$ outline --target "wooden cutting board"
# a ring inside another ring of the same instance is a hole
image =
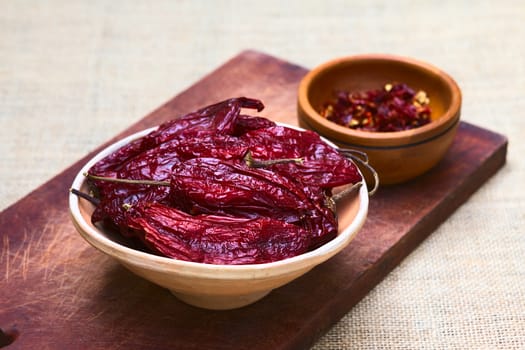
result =
[[[76,232],[70,221],[67,204],[68,190],[74,176],[88,159],[104,146],[83,158],[0,214],[0,329],[0,345],[12,342],[8,349],[268,349],[299,349],[309,347],[360,300],[475,191],[505,163],[507,144],[505,137],[469,124],[461,122],[455,142],[444,160],[429,173],[407,184],[383,188],[371,199],[367,222],[356,238],[343,252],[292,283],[276,290],[259,302],[244,308],[228,311],[208,311],[189,306],[179,301],[166,290],[137,277],[87,244]],[[219,100],[242,95],[261,99],[268,107],[260,114],[277,121],[297,124],[295,111],[297,86],[307,69],[255,51],[246,51],[235,57],[109,142]]]

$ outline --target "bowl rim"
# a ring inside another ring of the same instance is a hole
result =
[[[309,71],[300,82],[298,90],[298,108],[303,116],[303,122],[314,130],[318,130],[323,135],[331,134],[334,140],[342,141],[348,144],[382,147],[396,146],[421,142],[437,133],[441,133],[448,129],[459,120],[462,97],[461,91],[457,83],[450,75],[439,68],[429,63],[412,58],[389,54],[371,53],[339,57],[321,64]],[[313,81],[328,70],[343,66],[358,64],[365,62],[375,62],[379,64],[394,64],[416,69],[444,83],[451,92],[451,104],[439,118],[426,125],[409,130],[385,132],[375,132],[354,130],[327,120],[320,115],[311,104],[308,97]]]
[[[69,197],[69,211],[74,225],[84,239],[93,246],[125,264],[130,264],[157,271],[176,271],[178,275],[184,275],[193,277],[197,275],[203,278],[214,279],[264,279],[274,276],[290,274],[298,270],[303,269],[311,265],[310,268],[330,258],[344,248],[356,235],[364,223],[368,212],[369,197],[366,182],[363,181],[356,198],[360,201],[356,215],[350,224],[342,230],[334,239],[315,249],[297,256],[273,262],[259,264],[229,265],[208,264],[174,259],[140,251],[120,244],[110,239],[104,235],[82,216],[79,203],[82,199],[70,192]],[[76,175],[70,188],[80,189],[86,180],[84,175],[97,161],[126,144],[156,129],[158,125],[132,134],[103,148],[84,165]],[[276,124],[301,130],[305,129],[283,123]],[[338,147],[331,142],[323,138],[323,140],[332,146]]]

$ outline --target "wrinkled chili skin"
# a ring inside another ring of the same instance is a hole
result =
[[[241,134],[247,131],[275,124],[263,118],[258,118],[251,120],[246,116],[240,115],[241,108],[261,110],[265,107],[260,100],[241,97],[227,100],[208,106],[173,120],[161,124],[157,129],[142,137],[127,144],[98,162],[89,170],[89,174],[104,177],[161,181],[169,179],[171,168],[190,155],[184,155],[184,151],[189,149],[188,144],[193,145],[201,141],[200,149],[209,152],[204,156],[212,156],[220,153],[221,157],[228,158],[228,154],[235,152],[238,158],[246,151],[239,142],[219,140],[221,136],[227,139],[228,135],[234,133]],[[149,188],[145,187],[140,190],[136,186],[118,185],[100,181],[92,181],[92,186],[102,200],[100,205],[96,208],[92,217],[93,222],[109,219],[119,227],[125,226],[126,214],[122,205],[144,200],[164,202],[166,191],[162,189],[158,189],[151,193]],[[205,141],[207,137],[213,139],[207,146]],[[198,148],[194,148],[192,152],[196,152]],[[205,145],[210,148],[204,150]],[[117,187],[122,190],[116,191]],[[222,147],[217,148],[221,143]]]
[[[212,264],[258,264],[281,260],[301,254],[307,251],[310,239],[307,231],[295,225],[288,224],[281,221],[269,218],[259,218],[251,219],[224,217],[212,215],[201,215],[195,216],[187,214],[177,209],[154,203],[134,206],[130,215],[130,226],[140,233],[140,237],[150,249],[164,256],[181,260]]]
[[[289,163],[272,165],[272,169],[288,177],[295,179],[306,185],[324,188],[331,188],[350,183],[355,183],[361,180],[361,176],[355,164],[324,142],[317,133],[308,130],[302,131],[280,126],[274,126],[249,132],[242,136],[241,140],[248,144],[254,158],[261,159],[301,158],[303,163]]]
[[[430,123],[431,110],[428,104],[429,100],[423,91],[416,92],[406,84],[402,83],[386,84],[384,88],[359,92],[337,91],[333,100],[325,102],[318,112],[328,120],[351,129],[376,132],[389,132],[413,129]]]
[[[129,223],[129,215],[125,205],[133,206],[145,202],[152,202],[166,204],[170,204],[169,187],[157,186],[133,185],[125,186],[114,184],[110,186],[105,187],[106,194],[100,197],[100,202],[92,214],[91,221],[95,223],[104,221],[119,228],[120,232],[127,235]]]
[[[240,109],[243,108],[255,109],[260,112],[264,107],[261,101],[243,97],[238,98],[234,98],[211,105],[185,115],[179,118],[168,121],[160,125],[157,129],[142,137],[127,144],[98,162],[90,169],[90,173],[101,176],[111,176],[113,172],[118,171],[122,165],[127,163],[130,159],[142,153],[147,150],[152,149],[164,143],[176,138],[178,139],[191,138],[208,134],[238,134],[245,130],[252,130],[258,127],[264,127],[273,122],[253,121],[246,121],[246,116],[240,116]]]
[[[123,235],[137,237],[154,252],[177,259],[218,264],[246,264],[276,261],[312,250],[337,236],[338,229],[336,215],[326,203],[333,187],[362,181],[356,165],[321,140],[317,133],[281,127],[268,119],[240,114],[242,108],[261,110],[264,106],[260,101],[241,97],[219,102],[165,123],[145,136],[130,143],[96,163],[87,173],[94,176],[133,180],[149,180],[162,181],[170,186],[116,183],[103,180],[89,179],[99,201],[92,216],[93,223],[104,221],[116,226]],[[255,160],[277,160],[285,158],[300,158],[302,162],[286,161],[260,168],[250,167],[246,160],[247,153]]]
[[[268,216],[289,222],[299,222],[314,206],[301,188],[287,178],[275,173],[264,169],[250,168],[242,163],[233,163],[214,158],[195,158],[182,163],[173,169],[171,194],[173,201],[185,211],[195,214],[217,214],[246,217],[248,218]]]
[[[266,169],[250,168],[245,163],[234,163],[212,158],[195,158],[182,163],[173,170],[171,194],[173,201],[173,205],[193,214],[217,214],[249,218],[268,217],[296,224],[308,230],[312,236],[312,242],[317,245],[333,238],[337,232],[337,223],[334,213],[324,205],[324,198],[313,197],[306,193],[303,185],[277,173]]]

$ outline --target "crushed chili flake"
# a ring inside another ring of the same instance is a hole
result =
[[[337,91],[332,101],[325,103],[320,111],[321,116],[340,125],[358,130],[380,132],[401,131],[416,128],[428,124],[431,120],[431,110],[429,106],[430,100],[424,91],[415,91],[405,83],[388,83],[381,89],[359,92]]]

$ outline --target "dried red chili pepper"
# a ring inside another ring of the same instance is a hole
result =
[[[239,141],[227,138],[229,133],[239,133],[275,124],[263,118],[255,118],[250,121],[248,116],[239,115],[241,108],[248,108],[262,110],[265,106],[258,100],[241,97],[234,98],[211,105],[177,119],[171,120],[159,126],[156,130],[141,138],[131,142],[98,162],[88,171],[92,175],[103,177],[155,180],[162,180],[169,179],[171,168],[183,158],[188,158],[196,155],[200,149],[207,156],[220,155],[226,159],[235,152],[239,152],[238,156],[242,156],[245,151]],[[97,221],[110,217],[115,224],[120,227],[124,227],[126,214],[122,208],[123,203],[135,203],[141,200],[164,202],[168,190],[156,188],[152,191],[147,187],[134,187],[124,190],[126,186],[105,182],[96,182],[95,185],[98,196],[104,199],[94,212],[92,220]]]
[[[194,214],[216,214],[250,218],[261,217],[268,217],[295,224],[308,229],[312,237],[312,244],[321,244],[334,237],[337,232],[337,222],[334,214],[325,204],[325,196],[313,196],[304,190],[304,186],[278,173],[259,168],[253,169],[241,163],[236,164],[212,158],[195,158],[182,163],[173,170],[171,194],[175,205],[187,212]]]
[[[240,136],[250,131],[260,129],[271,127],[276,125],[276,123],[267,119],[263,117],[250,116],[246,115],[239,115],[236,121],[232,135],[236,136]]]
[[[309,233],[300,227],[269,218],[258,218],[252,219],[225,217],[213,215],[203,215],[193,216],[173,208],[154,203],[134,206],[130,218],[130,224],[149,248],[165,256],[188,261],[212,264],[254,264],[265,263],[280,260],[301,254],[307,251],[309,244]]]
[[[173,168],[171,182],[148,184],[144,180],[101,178],[89,174],[91,181],[117,183],[126,188],[123,192],[126,196],[106,196],[99,205],[101,210],[111,216],[117,225],[125,227],[129,216],[127,209],[141,202],[160,202],[193,214],[215,214],[247,218],[267,217],[298,225],[307,229],[312,237],[312,244],[319,245],[333,238],[337,232],[337,222],[332,208],[327,205],[326,193],[317,187],[307,187],[278,173],[259,168],[251,168],[241,162],[234,163],[214,158],[192,158]],[[163,191],[158,192],[157,186],[164,187]],[[168,199],[167,185],[171,186]],[[153,188],[147,192],[148,186]]]
[[[107,184],[104,188],[104,195],[98,196],[99,202],[92,215],[91,220],[94,223],[105,221],[119,228],[120,232],[127,235],[129,221],[129,214],[126,208],[141,203],[156,203],[169,204],[169,187],[162,186],[140,185]],[[102,181],[95,181],[99,183]]]
[[[300,222],[307,213],[315,208],[301,188],[287,178],[282,176],[277,173],[257,168],[250,168],[240,163],[233,163],[214,158],[194,158],[182,163],[173,169],[171,196],[175,205],[180,206],[184,211],[194,214],[206,213],[245,217],[261,217],[266,216],[293,223]]]
[[[171,251],[168,245],[173,244],[172,250],[190,258],[227,263],[248,263],[245,261],[273,261],[296,252],[295,246],[306,244],[307,249],[313,249],[332,239],[337,233],[337,221],[330,203],[331,189],[336,186],[357,183],[361,178],[354,164],[343,155],[322,141],[317,134],[278,126],[265,118],[240,115],[241,108],[263,109],[261,101],[244,98],[236,98],[217,103],[163,124],[158,129],[120,149],[100,161],[89,170],[89,177],[97,195],[97,205],[92,217],[93,222],[106,220],[120,228],[123,234],[138,233],[151,238],[145,241],[157,251]],[[212,240],[202,240],[214,258],[203,258],[184,243],[175,243],[191,236],[200,237],[199,220]],[[274,256],[265,258],[241,257],[250,255],[240,248],[234,248],[235,252],[224,252],[223,248],[229,246],[251,247],[260,237],[265,242],[263,251],[270,252],[281,244],[285,253],[273,251]],[[232,236],[234,243],[224,244],[214,240],[227,236],[227,226],[234,222],[234,232],[242,232],[240,223],[262,225],[260,229],[247,233],[248,244],[241,238]],[[166,228],[159,222],[152,224],[145,213],[163,216],[175,215],[176,221],[165,220],[183,225],[184,231],[177,227]],[[307,244],[301,237],[299,245],[293,236],[288,239],[280,234],[285,228],[302,237],[304,230],[308,236]],[[279,233],[275,237],[264,232],[270,228]],[[152,213],[147,208],[165,208]],[[114,179],[127,179],[115,184]],[[163,241],[165,234],[170,243]],[[215,218],[221,214],[219,223]],[[261,236],[257,239],[254,232]]]
[[[321,115],[329,120],[352,129],[380,132],[399,131],[416,128],[429,123],[431,112],[429,105],[429,99],[424,91],[416,92],[406,84],[397,83],[395,84],[386,84],[383,89],[360,92],[353,92],[341,91],[337,92],[334,100],[326,102],[319,111]]]
[[[240,138],[248,145],[253,157],[259,159],[300,158],[304,160],[300,163],[285,163],[272,166],[273,170],[298,181],[306,185],[324,188],[331,188],[351,183],[355,183],[361,180],[361,176],[355,164],[323,141],[318,134],[312,131],[302,131],[280,126],[276,126],[256,130],[245,134]]]
[[[260,119],[256,121],[247,121],[248,117],[239,115],[241,108],[255,109],[260,112],[264,107],[261,101],[244,97],[240,97],[223,101],[203,108],[176,119],[171,120],[161,124],[158,128],[147,135],[129,143],[100,161],[91,168],[89,172],[99,176],[114,176],[116,171],[120,170],[123,164],[140,154],[156,147],[173,139],[181,140],[187,138],[195,138],[201,136],[212,134],[222,134],[231,135],[256,128],[265,126],[272,122],[262,122]]]

